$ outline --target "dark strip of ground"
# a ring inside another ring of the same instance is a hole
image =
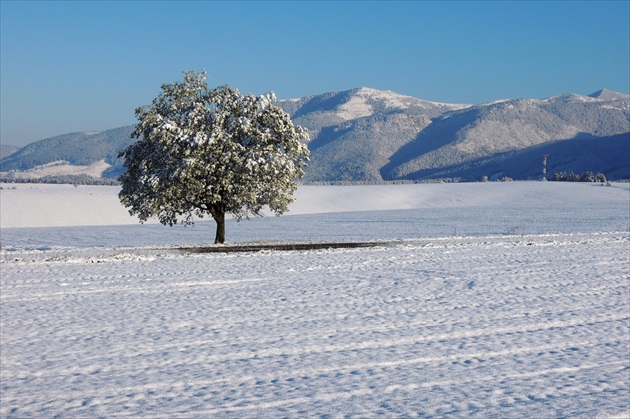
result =
[[[296,243],[276,243],[254,244],[238,244],[216,245],[188,247],[181,247],[177,248],[178,251],[186,253],[222,253],[245,252],[272,251],[291,251],[314,250],[324,249],[347,248],[364,248],[388,245],[392,242],[300,242]]]

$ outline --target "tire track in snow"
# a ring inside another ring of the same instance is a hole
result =
[[[229,384],[240,387],[253,383],[259,385],[263,382],[291,381],[296,377],[315,376],[321,377],[332,373],[357,375],[359,371],[383,371],[395,367],[407,367],[428,364],[425,368],[430,364],[445,365],[453,363],[458,363],[462,365],[471,365],[473,359],[490,360],[532,354],[540,355],[546,353],[571,353],[577,349],[573,347],[562,347],[555,344],[552,345],[529,346],[496,351],[460,352],[454,354],[439,356],[428,356],[390,361],[365,362],[361,363],[328,366],[315,369],[307,368],[284,370],[270,372],[266,371],[260,374],[241,375],[232,377],[216,377],[212,379],[213,385],[222,384]],[[93,374],[104,374],[110,372],[122,373],[118,368],[110,367],[108,368],[89,369],[73,368],[68,371],[60,371],[56,374],[51,376],[41,373],[28,377],[20,377],[24,379],[48,381],[50,379],[59,379],[71,375],[76,377]],[[117,387],[116,393],[124,393],[132,391],[140,392],[155,389],[160,385],[154,382],[138,385]],[[182,385],[194,387],[208,385],[208,379],[194,380],[187,379]],[[602,344],[598,342],[581,342],[580,350],[584,351]],[[615,365],[624,363],[620,361],[607,365]]]
[[[382,349],[416,345],[431,342],[477,338],[491,336],[496,337],[504,335],[524,334],[557,329],[566,330],[572,327],[580,327],[586,324],[590,326],[613,322],[624,322],[630,320],[630,315],[608,315],[585,319],[577,319],[570,321],[541,322],[519,327],[503,327],[466,330],[450,333],[435,334],[427,336],[419,335],[392,339],[363,341],[350,344],[322,344],[289,348],[285,347],[244,351],[229,352],[222,354],[205,354],[201,357],[204,363],[217,364],[228,361],[259,360],[266,358],[301,357],[310,354],[325,354],[376,349]],[[116,354],[115,358],[118,362],[122,362],[124,358],[134,359],[152,354],[144,351],[140,353],[132,353]],[[93,363],[97,361],[107,359],[101,355],[90,357],[81,357],[81,363]],[[164,367],[171,366],[177,363],[179,359],[166,359],[159,362],[156,366]],[[65,375],[64,370],[58,371],[50,367],[47,371],[53,375]],[[12,364],[9,358],[2,357],[5,368],[9,368]],[[65,358],[50,358],[49,362],[61,361]],[[164,352],[164,348],[160,347],[152,353]],[[206,344],[210,345],[214,341],[207,341]]]

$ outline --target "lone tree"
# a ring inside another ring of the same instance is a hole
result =
[[[209,91],[205,81],[207,73],[184,72],[184,81],[163,85],[162,90],[150,106],[139,107],[135,112],[139,122],[131,136],[139,140],[120,152],[119,157],[124,159],[125,172],[118,178],[123,186],[118,198],[142,222],[156,216],[163,225],[193,224],[195,217],[202,218],[209,214],[217,223],[215,243],[223,243],[225,239],[225,215],[230,214],[237,220],[261,215],[263,207],[268,206],[277,216],[286,211],[296,187],[295,179],[303,176],[309,152],[304,142],[308,140],[308,133],[303,127],[293,125],[289,115],[274,104],[275,98],[273,93],[261,96],[243,95],[236,89],[224,85]]]

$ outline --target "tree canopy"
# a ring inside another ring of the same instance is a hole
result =
[[[132,135],[137,141],[121,152],[119,156],[124,159],[125,172],[119,178],[122,188],[118,198],[141,222],[156,216],[163,225],[194,224],[194,219],[211,215],[217,223],[215,243],[223,243],[225,239],[225,215],[230,214],[237,220],[260,215],[265,206],[278,215],[286,211],[296,188],[295,179],[302,177],[309,153],[305,144],[308,140],[308,132],[303,128],[293,124],[288,114],[274,104],[276,96],[272,93],[259,96],[241,94],[237,89],[227,86],[208,89],[205,72],[185,71],[183,81],[163,85],[161,92],[150,105],[136,108],[136,116],[139,121]]]

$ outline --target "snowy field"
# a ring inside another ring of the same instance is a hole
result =
[[[48,185],[4,185],[0,193],[1,215],[0,246],[0,417],[7,417],[323,417],[501,417],[628,417],[630,409],[630,190],[629,184],[600,185],[542,182],[325,187],[301,186],[289,216],[259,218],[227,225],[228,247],[240,243],[381,241],[379,245],[363,248],[235,253],[190,253],[182,247],[208,246],[214,237],[214,224],[205,220],[189,228],[136,223],[117,202],[115,187]]]

